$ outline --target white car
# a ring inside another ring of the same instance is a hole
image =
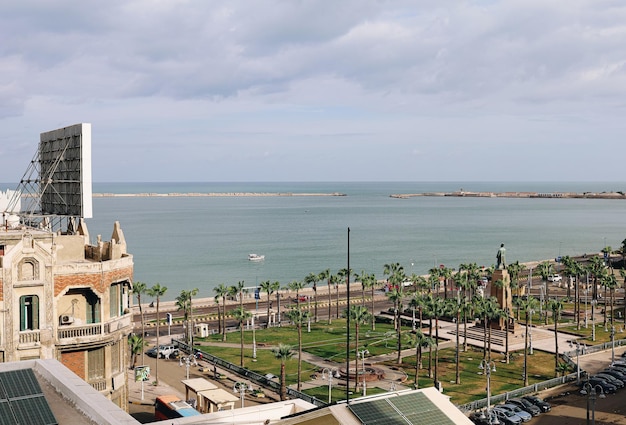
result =
[[[562,278],[559,274],[553,274],[548,276],[548,281],[553,282],[559,282],[563,279]]]

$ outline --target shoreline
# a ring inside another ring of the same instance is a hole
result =
[[[304,196],[308,197],[337,196],[348,196],[345,194],[336,192],[332,193],[294,193],[288,192],[284,193],[280,192],[221,192],[203,193],[199,192],[197,193],[94,193],[91,195],[95,198],[106,197],[291,197]]]
[[[552,199],[626,199],[626,195],[622,192],[585,192],[581,193],[571,192],[552,192],[548,193],[530,192],[471,192],[462,190],[455,192],[431,192],[408,194],[393,194],[389,196],[392,198],[401,199],[405,199],[413,197],[463,197],[506,198],[529,198]]]

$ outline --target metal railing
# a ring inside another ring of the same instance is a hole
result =
[[[265,376],[250,370],[246,369],[215,356],[207,352],[197,348],[193,348],[183,341],[172,339],[173,343],[177,344],[179,348],[189,353],[202,353],[203,359],[212,364],[226,370],[252,382],[260,386],[276,392],[280,392],[280,383],[274,381]],[[287,387],[287,396],[301,399],[319,407],[328,406],[326,403],[314,397]]]

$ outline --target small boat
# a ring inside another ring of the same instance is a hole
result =
[[[253,253],[248,255],[248,260],[251,261],[256,262],[264,260],[265,256],[263,255],[258,255]]]

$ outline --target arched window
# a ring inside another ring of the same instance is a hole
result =
[[[38,263],[35,259],[31,258],[25,258],[20,261],[18,271],[18,280],[25,281],[38,280],[39,276]]]
[[[26,295],[20,297],[20,331],[33,330],[39,329],[39,300],[37,295]]]

